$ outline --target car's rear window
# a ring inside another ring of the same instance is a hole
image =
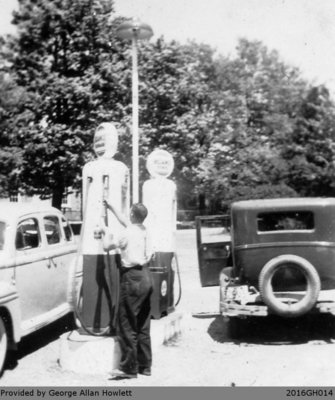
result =
[[[272,212],[262,213],[258,215],[257,223],[258,225],[258,231],[262,232],[279,231],[289,231],[310,230],[314,229],[314,216],[312,212],[308,211],[290,211],[288,212]]]

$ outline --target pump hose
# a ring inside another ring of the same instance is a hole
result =
[[[181,281],[180,271],[179,267],[179,263],[177,255],[177,253],[176,252],[174,256],[176,261],[176,266],[178,281],[179,290],[178,299],[175,303],[175,305],[176,307],[179,303],[181,299],[182,294]]]
[[[95,332],[87,327],[85,324],[79,309],[80,300],[82,296],[83,290],[82,285],[79,292],[78,300],[77,301],[76,279],[75,279],[79,261],[83,256],[82,245],[85,228],[85,218],[83,218],[80,237],[79,242],[79,246],[78,248],[74,276],[72,282],[72,293],[73,305],[74,313],[76,318],[80,323],[83,330],[90,335],[95,336],[104,336],[108,334],[110,330],[110,326],[108,326],[100,332]],[[88,202],[87,199],[89,187],[92,180],[89,176],[85,193],[85,207],[83,215],[85,216]]]
[[[109,284],[112,285],[112,282],[118,282],[115,286],[115,306],[113,316],[112,318],[112,310],[110,310],[111,312],[111,324],[115,330],[116,325],[118,312],[119,304],[119,285],[120,287],[119,280],[119,275],[118,270],[119,272],[117,265],[114,269],[114,275],[113,277],[112,271],[112,267],[110,261],[109,252],[107,249],[107,268],[108,272]],[[108,217],[107,208],[105,205],[105,223],[107,227],[108,225]],[[112,294],[111,296],[112,289],[113,288],[109,287],[110,293],[110,298],[112,301]]]

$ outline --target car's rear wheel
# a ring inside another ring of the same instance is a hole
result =
[[[8,336],[5,323],[3,318],[0,315],[0,376],[2,374],[6,358],[8,347]]]
[[[313,265],[308,261],[300,256],[292,255],[283,255],[271,259],[263,268],[259,277],[259,287],[262,298],[264,302],[274,314],[285,317],[297,317],[305,314],[313,308],[318,298],[321,285],[319,276]],[[277,272],[286,268],[293,268],[297,269],[304,277],[306,282],[306,287],[303,295],[299,298],[295,298],[289,299],[289,294],[279,297],[275,292],[273,288],[272,282]]]

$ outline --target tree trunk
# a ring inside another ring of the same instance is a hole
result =
[[[52,197],[52,206],[60,210],[61,210],[62,201],[64,192],[64,187],[62,186],[58,186],[54,189]]]
[[[206,200],[205,194],[201,193],[201,195],[200,193],[198,197],[199,205],[199,209],[200,215],[205,215],[206,207],[205,198]]]

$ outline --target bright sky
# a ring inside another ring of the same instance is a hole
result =
[[[318,83],[326,83],[335,96],[335,0],[329,0],[115,0],[115,9],[117,14],[127,17],[138,17],[144,22],[149,23],[152,27],[156,38],[163,36],[168,40],[175,39],[181,42],[191,39],[212,45],[221,53],[227,55],[233,53],[239,37],[261,40],[270,49],[276,49],[284,61],[300,68],[306,77]],[[0,34],[13,30],[10,26],[11,12],[16,5],[16,0],[0,0]]]

